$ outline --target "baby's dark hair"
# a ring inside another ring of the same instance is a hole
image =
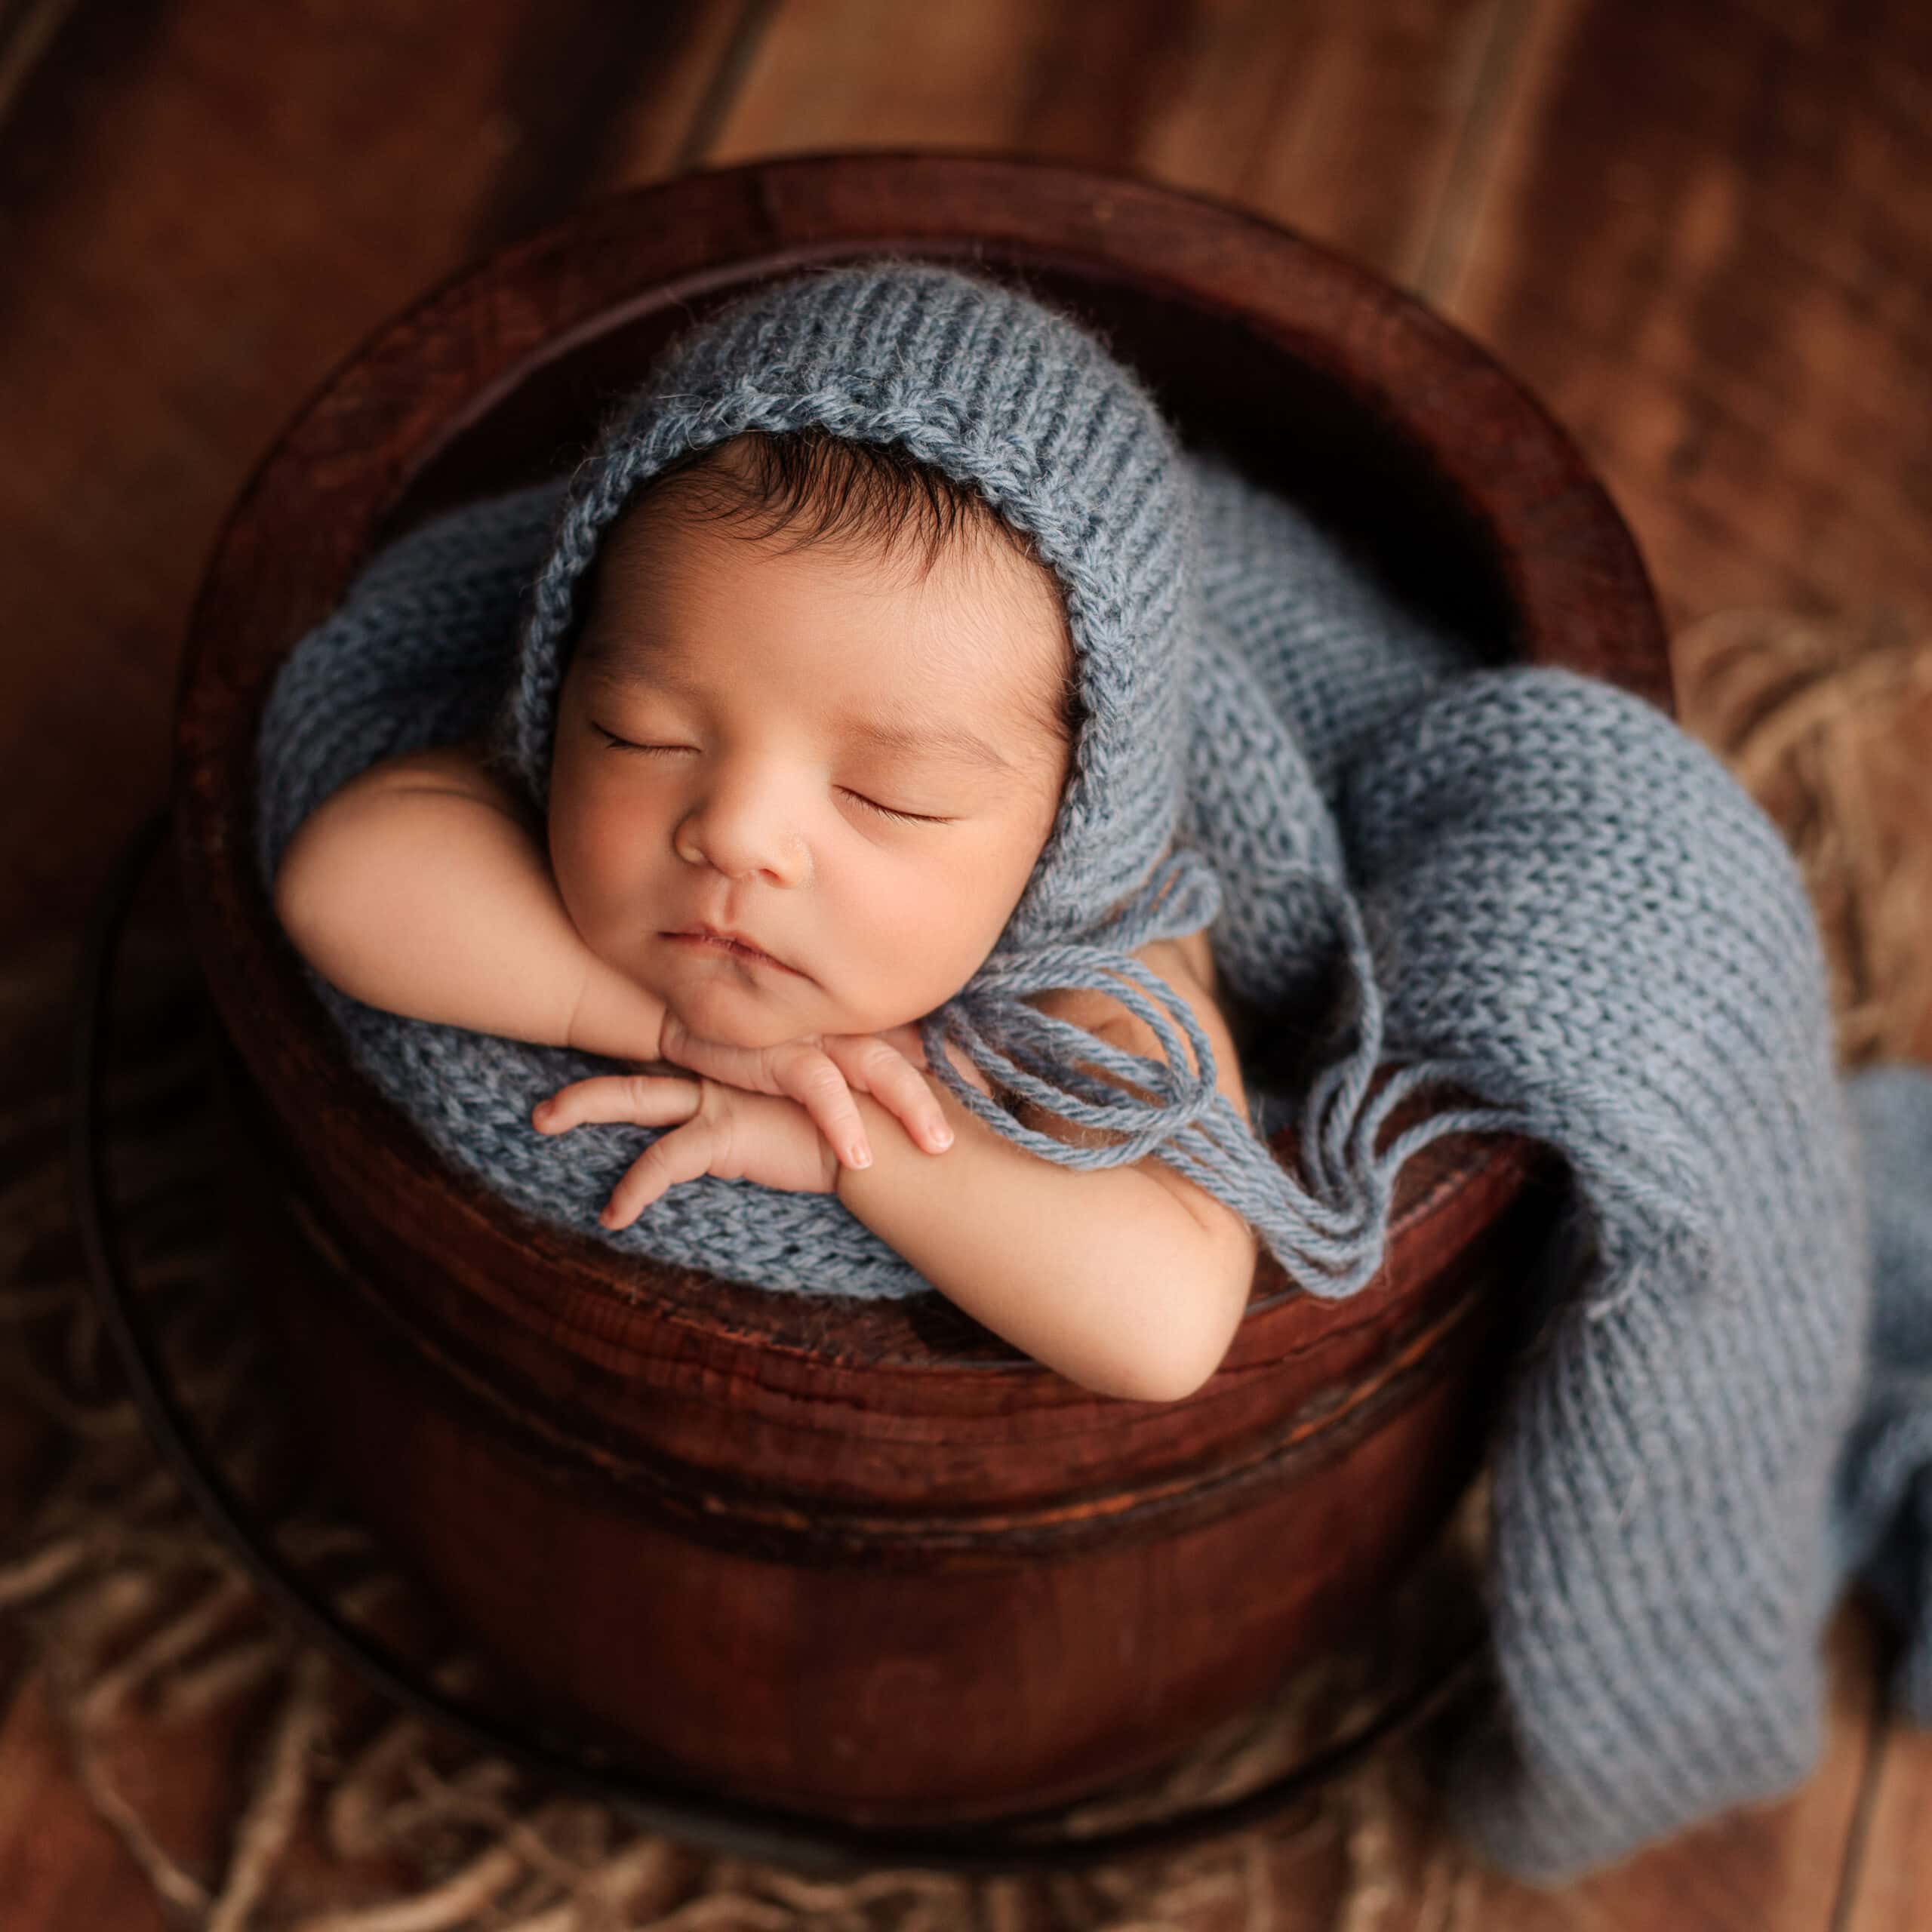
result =
[[[822,543],[848,545],[870,555],[911,555],[923,577],[949,546],[964,540],[1002,543],[1038,569],[1051,586],[1062,628],[1066,670],[1044,725],[1071,746],[1085,717],[1063,585],[1030,537],[1008,522],[974,485],[958,481],[897,443],[869,443],[841,438],[814,423],[782,432],[753,431],[676,459],[651,478],[625,507],[626,519],[648,503],[672,495],[680,517],[740,525],[758,538],[774,537],[795,527],[795,550]],[[727,449],[746,457],[743,463],[720,460]]]

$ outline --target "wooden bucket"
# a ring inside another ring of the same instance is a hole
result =
[[[192,625],[178,700],[174,825],[192,937],[229,1047],[238,1144],[291,1375],[321,1450],[384,1538],[553,1716],[637,1764],[721,1793],[866,1826],[957,1823],[1073,1799],[1166,1761],[1334,1641],[1436,1531],[1477,1465],[1527,1279],[1565,1197],[1555,1157],[1521,1140],[1456,1136],[1425,1150],[1401,1177],[1387,1265],[1359,1295],[1331,1304],[1300,1294],[1264,1254],[1239,1338],[1206,1387],[1168,1405],[1100,1398],[1030,1360],[936,1294],[889,1304],[798,1297],[647,1263],[530,1220],[449,1168],[355,1070],[281,935],[254,872],[251,758],[260,712],[277,666],[378,545],[437,508],[559,470],[673,332],[754,281],[884,250],[1017,269],[1103,325],[1183,429],[1368,535],[1390,577],[1498,656],[1573,666],[1670,703],[1669,663],[1653,598],[1629,534],[1569,440],[1524,391],[1472,343],[1363,268],[1238,210],[1130,179],[1020,160],[924,154],[817,155],[695,174],[601,203],[447,282],[371,339],[325,381],[272,447],[223,529]],[[1449,1099],[1416,1097],[1389,1131]]]

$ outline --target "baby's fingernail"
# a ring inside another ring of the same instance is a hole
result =
[[[848,1164],[857,1168],[865,1168],[872,1164],[872,1158],[869,1148],[860,1142],[848,1143],[846,1156]]]
[[[928,1137],[930,1145],[937,1151],[943,1151],[951,1146],[955,1136],[949,1126],[941,1125],[930,1131]]]

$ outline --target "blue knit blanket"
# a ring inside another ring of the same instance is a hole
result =
[[[1817,928],[1794,861],[1774,826],[1709,750],[1634,696],[1566,670],[1489,664],[1401,605],[1307,515],[1212,459],[1191,457],[1201,564],[1185,831],[1158,916],[1143,902],[1090,938],[1112,952],[1205,924],[1225,983],[1284,1025],[1331,1027],[1332,1051],[1306,1092],[1257,1092],[1248,1122],[1183,1083],[1162,1087],[1154,1143],[1198,1178],[1201,1128],[1214,1123],[1213,1181],[1312,1293],[1352,1294],[1380,1265],[1395,1174],[1418,1147],[1450,1131],[1525,1131],[1559,1149],[1574,1175],[1576,1263],[1524,1327],[1522,1364],[1494,1435],[1491,1594],[1497,1691],[1454,1787],[1461,1827],[1498,1864],[1533,1879],[1562,1878],[1715,1811],[1801,1781],[1820,1743],[1822,1622],[1848,1574],[1862,1572],[1907,1632],[1897,1693],[1915,1716],[1932,1712],[1932,1071],[1896,1066],[1840,1079]],[[307,974],[358,1066],[450,1163],[531,1215],[629,1251],[790,1292],[900,1297],[930,1285],[831,1197],[705,1178],[671,1190],[628,1229],[603,1229],[596,1212],[652,1131],[609,1125],[546,1139],[528,1127],[535,1100],[610,1062],[380,1012]],[[561,479],[450,512],[391,545],[286,660],[261,721],[258,858],[265,881],[306,814],[378,758],[490,731],[561,499]],[[1057,1038],[1012,1033],[1013,995],[1092,966],[996,956],[926,1036],[957,1040],[1007,1079],[1053,1063]],[[1378,1131],[1404,1094],[1438,1084],[1473,1095],[1383,1146]],[[1263,1143],[1284,1121],[1300,1125],[1306,1171],[1281,1174]],[[1341,1005],[1324,1017],[1310,1005],[1340,962]],[[1368,1075],[1391,1062],[1401,1070],[1371,1103]]]

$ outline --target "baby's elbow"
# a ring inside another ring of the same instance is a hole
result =
[[[356,957],[358,933],[352,921],[344,918],[345,908],[353,904],[357,881],[347,866],[335,826],[312,817],[298,830],[284,855],[274,879],[272,897],[275,917],[290,943],[306,961],[332,981]]]
[[[1180,1403],[1208,1386],[1234,1346],[1254,1290],[1254,1264],[1260,1247],[1253,1228],[1223,1209],[1204,1225],[1205,1245],[1181,1278],[1197,1284],[1158,1341],[1138,1365],[1139,1400],[1148,1403]]]
[[[1147,1297],[1163,1309],[1164,1318],[1158,1322],[1121,1319],[1109,1324],[1104,1337],[1084,1334],[1078,1347],[1040,1357],[1088,1391],[1115,1399],[1145,1403],[1170,1403],[1183,1400],[1198,1392],[1212,1377],[1226,1353],[1232,1337],[1224,1331],[1209,1337],[1200,1324],[1182,1321],[1171,1303],[1174,1275],[1162,1278],[1158,1296]],[[1128,1336],[1138,1336],[1133,1346],[1123,1346]]]
[[[1216,1364],[1201,1370],[1177,1352],[1146,1365],[1134,1378],[1131,1386],[1121,1392],[1127,1399],[1150,1404],[1168,1404],[1184,1400],[1197,1393],[1212,1377]]]
[[[1232,1337],[1217,1333],[1211,1346],[1204,1346],[1190,1337],[1177,1336],[1141,1366],[1134,1399],[1152,1403],[1170,1403],[1184,1400],[1199,1392],[1212,1379],[1226,1356]]]
[[[1246,1242],[1217,1248],[1214,1272],[1195,1278],[1203,1282],[1203,1291],[1192,1307],[1192,1320],[1177,1320],[1134,1367],[1131,1399],[1166,1404],[1186,1399],[1203,1389],[1221,1367],[1233,1344],[1251,1291],[1255,1248],[1251,1238]]]

